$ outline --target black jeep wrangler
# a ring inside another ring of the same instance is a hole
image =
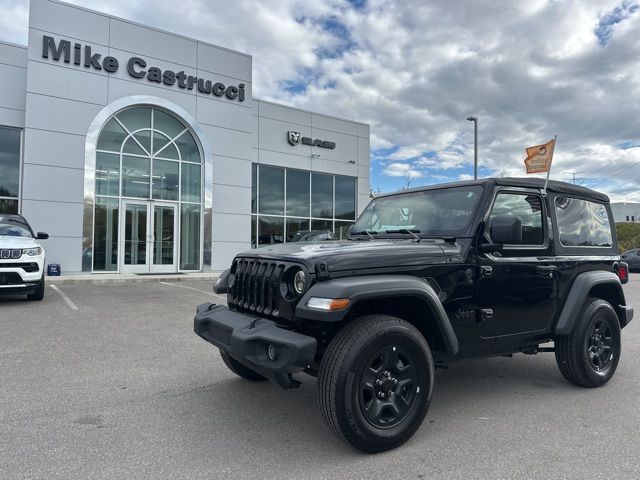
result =
[[[581,187],[551,180],[545,192],[541,179],[497,178],[417,188],[377,197],[371,201],[352,228],[348,240],[323,243],[295,243],[252,250],[237,256],[230,269],[221,275],[213,290],[227,294],[228,307],[208,303],[198,306],[194,324],[195,333],[220,349],[223,361],[236,374],[252,382],[268,379],[286,389],[300,385],[291,375],[300,371],[318,378],[318,403],[325,421],[340,438],[362,451],[376,452],[394,448],[409,439],[420,426],[428,410],[434,387],[434,368],[465,357],[554,351],[561,374],[576,386],[597,387],[612,378],[621,355],[621,331],[632,319],[633,309],[627,305],[621,284],[628,280],[628,266],[620,260],[615,229],[607,195]]]

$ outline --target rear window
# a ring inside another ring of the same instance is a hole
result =
[[[606,207],[600,203],[574,198],[558,196],[555,200],[555,208],[560,242],[563,246],[578,247],[612,247],[613,241],[611,227]]]

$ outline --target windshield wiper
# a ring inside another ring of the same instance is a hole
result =
[[[351,235],[361,235],[365,234],[371,238],[371,239],[375,239],[375,235],[379,232],[376,231],[365,230],[358,232],[352,232]]]
[[[404,233],[412,235],[418,242],[422,239],[421,238],[418,234],[422,231],[418,229],[397,229],[395,230],[386,230],[385,233]]]

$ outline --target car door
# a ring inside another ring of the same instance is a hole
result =
[[[555,259],[552,255],[553,248],[550,239],[548,214],[545,200],[540,193],[534,190],[520,189],[518,190],[501,190],[496,193],[491,210],[486,219],[485,240],[492,244],[490,232],[492,218],[508,215],[517,217],[521,220],[522,238],[518,244],[504,245],[502,252],[488,253],[479,253],[478,258],[479,266],[478,297],[482,324],[480,330],[483,337],[506,337],[521,334],[548,330],[557,310],[557,279]]]
[[[623,261],[627,262],[630,270],[635,272],[640,271],[640,250],[634,250],[630,252],[628,258],[623,258]]]

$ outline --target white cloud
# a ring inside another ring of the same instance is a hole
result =
[[[394,148],[386,160],[372,162],[377,171],[394,178],[413,172],[426,183],[454,168],[450,176],[457,178],[462,167],[471,165],[473,154],[473,125],[465,119],[470,115],[479,116],[479,163],[483,170],[499,175],[523,175],[524,148],[558,136],[553,178],[567,179],[566,171],[575,171],[583,183],[616,195],[639,192],[640,166],[638,149],[628,146],[640,144],[640,62],[640,11],[630,12],[619,22],[608,26],[609,39],[602,47],[594,31],[623,0],[539,0],[523,2],[479,2],[472,0],[457,2],[455,8],[446,0],[390,2],[383,0],[370,0],[359,10],[344,0],[283,0],[279,2],[200,0],[170,0],[159,2],[136,0],[84,0],[81,5],[253,54],[255,96],[370,123],[372,148]],[[0,31],[5,39],[25,43],[27,35],[27,0],[6,0],[1,4]],[[305,85],[301,91],[284,89],[285,85]]]
[[[417,170],[413,169],[409,163],[400,163],[396,162],[388,165],[384,168],[384,173],[389,176],[394,177],[421,178],[424,174]]]

